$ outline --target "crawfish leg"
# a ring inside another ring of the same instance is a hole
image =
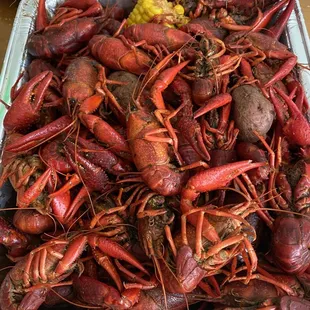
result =
[[[289,2],[285,10],[277,20],[275,24],[273,26],[268,29],[268,35],[274,37],[275,39],[279,39],[279,38],[283,32],[283,31],[287,24],[287,22],[295,6],[295,4],[296,0],[289,0]],[[284,1],[283,1],[284,3],[286,2]]]
[[[261,19],[257,22],[252,30],[253,31],[259,31],[265,28],[268,24],[276,12],[277,12],[285,5],[288,0],[283,0],[285,1],[280,1],[274,5],[269,9],[265,11]],[[278,18],[276,22],[277,25],[280,24],[284,23],[284,27],[287,23],[287,19],[285,22],[285,18],[283,21],[284,16],[283,16],[285,13],[282,14],[279,20]],[[275,37],[277,36],[269,29],[268,28],[268,35],[270,35],[269,33],[270,33]],[[289,17],[291,12],[290,12],[288,16]],[[282,29],[281,33],[283,31],[283,27]],[[294,0],[293,1],[290,2],[294,2]]]
[[[276,197],[279,196],[275,188],[276,178],[277,177],[276,172],[279,168],[281,164],[281,138],[279,139],[278,146],[277,156],[267,143],[263,137],[257,133],[256,134],[257,136],[260,140],[267,150],[269,154],[269,163],[271,170],[268,183],[268,197],[273,208],[278,209],[279,209],[279,207],[276,201]]]
[[[122,281],[117,271],[110,258],[106,255],[100,252],[99,250],[93,249],[92,251],[94,255],[94,257],[98,264],[104,268],[111,277],[115,283],[119,291],[123,291],[124,287],[122,283]]]
[[[280,81],[290,73],[295,66],[297,62],[297,57],[294,55],[286,60],[275,74],[264,86],[267,88],[273,85],[277,82]],[[267,54],[270,58],[272,56],[276,58],[280,52],[275,52],[273,53],[271,52]]]
[[[257,266],[257,258],[256,253],[252,245],[249,240],[245,237],[243,241],[247,251],[247,254],[246,253],[245,251],[243,251],[244,255],[243,255],[247,268],[247,276],[246,283],[249,283],[252,273],[256,270]],[[250,262],[248,262],[247,256],[250,258]]]
[[[269,228],[272,228],[273,224],[273,220],[272,218],[266,210],[264,213],[263,209],[264,209],[262,204],[260,201],[255,187],[249,178],[247,174],[242,174],[242,176],[248,187],[253,197],[257,202],[260,208],[260,210],[257,210],[257,213],[260,217],[266,224]]]
[[[65,223],[69,223],[73,218],[76,213],[86,200],[89,194],[89,192],[85,186],[83,186],[72,202],[68,209],[66,211],[64,215],[64,221]]]
[[[159,75],[152,88],[151,89],[151,99],[154,105],[160,110],[164,110],[166,109],[162,94],[163,91],[172,83],[174,79],[177,75],[189,62],[190,61],[185,61],[173,67],[169,68],[165,70]]]
[[[140,46],[147,51],[148,51],[154,54],[158,59],[162,59],[162,52],[160,48],[156,46],[154,46],[147,44],[146,40],[142,40],[138,42],[133,42],[122,35],[121,36],[120,34],[119,39],[121,39],[125,46],[129,47],[130,48],[135,52],[135,48]]]
[[[202,208],[198,208],[190,210],[182,215],[181,219],[181,223],[182,239],[183,244],[188,245],[188,243],[186,233],[187,217],[190,216],[195,219],[195,225],[193,226],[199,226],[199,230],[197,232],[204,236],[206,238],[213,243],[217,243],[221,241],[221,240],[213,225],[211,225],[207,218],[201,215],[197,217],[195,213],[200,212],[204,209]],[[196,242],[196,246],[199,246],[199,240]],[[204,221],[201,224],[200,221]],[[201,232],[204,231],[204,234]]]
[[[171,111],[167,110],[155,110],[154,114],[158,120],[162,123],[171,138],[169,143],[173,145],[174,152],[178,161],[180,164],[184,164],[184,162],[181,156],[178,151],[178,139],[175,130],[172,126],[170,120],[172,118],[183,108],[182,104],[178,109],[171,113]],[[164,115],[169,115],[165,118],[163,118]],[[168,140],[167,141],[169,144]]]
[[[78,174],[74,173],[66,183],[58,190],[54,192],[49,195],[49,198],[54,198],[61,195],[65,194],[67,192],[72,188],[81,183],[81,180]]]
[[[17,205],[21,208],[25,208],[29,206],[35,199],[37,199],[43,190],[47,183],[50,178],[52,171],[51,169],[48,169],[37,179],[35,183],[20,196],[18,198]]]
[[[172,235],[171,230],[169,225],[166,225],[165,228],[165,234],[168,241],[171,249],[174,256],[175,258],[177,255],[177,251]]]
[[[126,268],[116,259],[115,262],[116,265],[119,270],[130,279],[131,282],[135,282],[133,285],[129,284],[124,285],[126,288],[130,286],[131,286],[131,287],[135,286],[139,286],[141,289],[146,288],[154,287],[154,284],[156,287],[156,283],[152,282],[152,280],[148,281],[142,278],[141,275],[141,271],[139,275],[139,273],[134,273],[129,270]]]
[[[88,234],[88,241],[91,247],[94,248],[98,248],[104,253],[109,253],[109,255],[115,258],[127,261],[129,263],[146,274],[150,274],[148,272],[135,257],[122,247],[122,246],[115,242],[110,240],[110,239],[94,234],[90,234],[89,236]]]
[[[72,267],[81,254],[84,250],[86,246],[87,241],[87,237],[85,236],[79,236],[70,243],[63,258],[59,261],[57,267],[56,265],[55,274],[56,277],[63,274],[69,270],[73,268]]]

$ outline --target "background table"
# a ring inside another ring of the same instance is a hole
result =
[[[12,26],[13,26],[14,19],[19,1],[7,0],[0,0],[0,54],[0,69],[2,65],[2,64],[9,38]]]
[[[9,38],[15,15],[16,11],[19,1],[17,0],[0,0],[0,57],[0,68],[1,66]],[[310,0],[300,0],[309,33],[310,33]]]
[[[310,35],[310,0],[300,0],[300,2],[304,16],[308,30],[308,31]]]

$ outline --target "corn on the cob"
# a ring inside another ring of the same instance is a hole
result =
[[[184,7],[178,4],[174,5],[173,3],[166,0],[138,0],[138,1],[132,12],[130,14],[127,21],[128,25],[138,24],[150,22],[154,17],[159,16],[163,16],[165,23],[166,21],[165,25],[169,26],[173,26],[175,25],[180,26],[185,24],[189,22],[189,18],[184,15]]]

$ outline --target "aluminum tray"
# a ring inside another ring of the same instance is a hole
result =
[[[38,0],[22,0],[18,8],[11,35],[8,45],[0,77],[0,98],[10,104],[10,91],[12,86],[18,77],[28,64],[30,59],[25,47],[29,36],[34,31],[34,25],[38,4]],[[310,42],[303,15],[301,9],[299,1],[297,0],[294,10],[289,20],[284,34],[282,39],[298,57],[298,63],[304,66],[310,66]],[[0,189],[0,209],[10,205],[10,201],[15,204],[14,198],[15,196],[9,184],[8,183]],[[310,98],[310,71],[300,67],[298,72],[300,80],[304,86],[308,98]],[[117,3],[128,10],[132,8],[134,4],[134,0],[99,0],[104,5]],[[4,135],[3,120],[6,110],[4,106],[0,104],[0,154],[3,147]],[[46,0],[46,6],[49,14],[52,15],[57,5],[64,2],[64,0]]]

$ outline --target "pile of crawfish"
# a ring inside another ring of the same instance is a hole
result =
[[[0,217],[0,242],[4,247],[1,267],[7,264],[0,291],[0,309],[35,309],[60,306],[91,309],[269,309],[310,309],[310,143],[309,106],[303,86],[299,82],[297,57],[279,40],[295,4],[294,0],[269,1],[235,0],[181,1],[190,22],[178,28],[168,23],[164,16],[158,16],[149,23],[126,26],[125,11],[117,6],[104,7],[96,0],[66,1],[57,7],[52,19],[47,18],[45,1],[40,0],[34,33],[30,35],[26,46],[32,61],[12,88],[11,99],[3,124],[6,134],[2,163],[1,186],[9,180],[16,193],[16,208],[9,209],[9,218]]]

